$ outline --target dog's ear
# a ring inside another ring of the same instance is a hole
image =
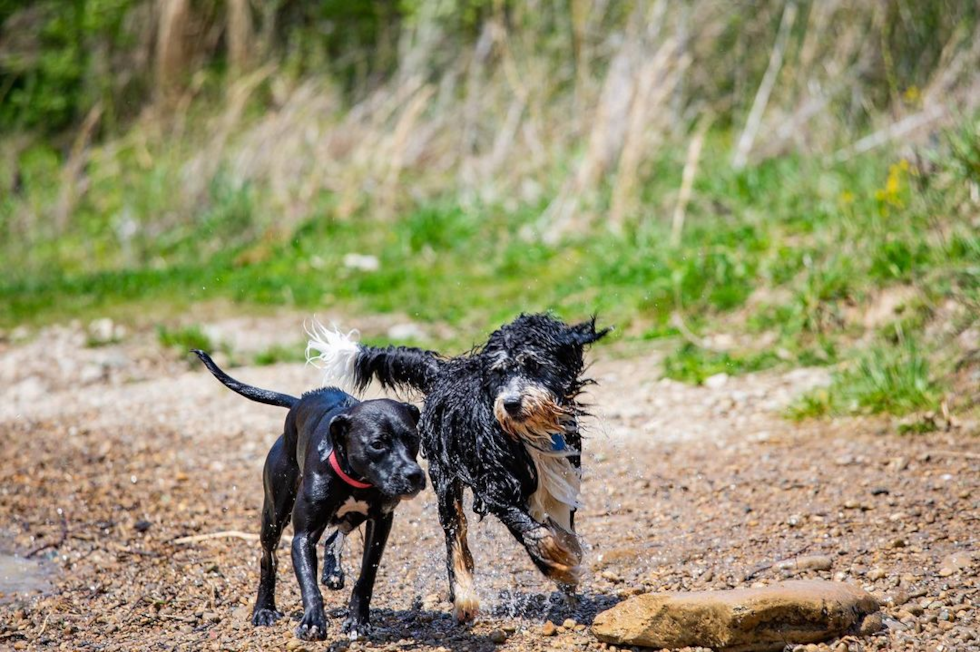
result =
[[[347,438],[352,422],[351,417],[347,414],[338,414],[331,419],[329,426],[330,435],[334,442],[342,445],[346,444]]]
[[[592,344],[608,334],[612,330],[612,326],[597,331],[595,325],[596,317],[594,316],[589,320],[567,328],[564,335],[566,343],[581,346]]]
[[[409,412],[411,414],[413,422],[418,425],[420,418],[421,414],[419,408],[413,404],[407,402],[403,404]]]

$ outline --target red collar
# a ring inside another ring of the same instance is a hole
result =
[[[337,458],[336,449],[334,449],[328,457],[328,462],[336,474],[347,484],[355,488],[364,489],[371,488],[372,484],[355,480],[343,471]]]

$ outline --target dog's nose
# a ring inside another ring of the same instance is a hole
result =
[[[406,478],[411,486],[424,488],[425,479],[424,474],[421,468],[415,468],[406,475]]]
[[[503,404],[507,413],[512,416],[516,416],[520,414],[522,407],[521,397],[505,398]]]

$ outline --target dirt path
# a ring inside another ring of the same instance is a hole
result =
[[[595,649],[602,647],[583,630],[595,612],[634,592],[743,586],[785,577],[765,564],[803,554],[830,556],[830,571],[804,571],[797,576],[839,579],[867,587],[887,604],[887,630],[869,640],[848,639],[817,650],[978,650],[979,563],[964,562],[980,541],[980,439],[964,429],[917,437],[896,437],[882,420],[851,420],[799,426],[778,416],[796,394],[827,379],[819,369],[714,381],[701,389],[659,380],[655,356],[619,358],[601,350],[593,368],[596,417],[587,427],[585,508],[579,520],[591,570],[578,606],[563,604],[498,522],[470,523],[484,615],[472,629],[454,626],[445,600],[444,551],[431,490],[400,508],[374,596],[376,635],[350,649],[494,649],[492,638],[507,637],[503,649]],[[0,551],[43,558],[52,587],[44,597],[0,596],[0,649],[297,649],[290,620],[257,631],[247,623],[257,579],[257,542],[231,538],[178,546],[169,542],[178,537],[226,530],[257,531],[261,466],[268,447],[280,431],[284,411],[249,403],[156,346],[152,334],[127,335],[120,344],[89,349],[79,328],[48,329],[25,344],[0,344],[0,439],[5,453],[0,465]],[[237,368],[233,375],[261,386],[297,392],[318,382],[315,371],[300,364]],[[254,341],[295,343],[301,333],[284,330],[283,319],[220,323],[215,327],[244,332]],[[324,593],[333,628],[327,643],[305,645],[309,650],[345,646],[338,627],[349,592]],[[297,615],[300,601],[287,554],[281,555],[279,605]],[[361,543],[353,536],[347,554],[347,572],[355,572]],[[549,618],[559,624],[575,619],[551,638],[542,634],[542,623]],[[10,592],[14,585],[0,577],[0,591]]]

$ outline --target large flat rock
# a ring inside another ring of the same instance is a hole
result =
[[[877,612],[880,605],[869,593],[848,584],[818,580],[786,581],[762,588],[723,591],[681,592],[642,595],[631,598],[598,615],[592,627],[593,634],[602,641],[613,644],[643,646],[657,648],[708,647],[727,652],[748,652],[780,650],[786,645],[813,643],[861,630],[866,617]],[[863,628],[875,628],[871,617]]]

